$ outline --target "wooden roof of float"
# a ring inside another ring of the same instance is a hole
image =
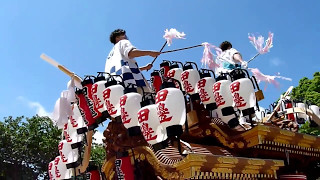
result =
[[[276,177],[276,172],[280,167],[284,166],[284,162],[282,160],[262,159],[253,158],[233,157],[220,155],[216,155],[209,153],[210,151],[205,148],[199,148],[193,153],[188,154],[186,157],[182,158],[174,163],[166,163],[160,161],[161,157],[157,157],[150,147],[141,146],[133,149],[135,159],[142,161],[147,161],[155,169],[155,174],[166,179],[199,179],[205,178],[210,179],[214,178],[225,179],[244,179],[248,178],[252,179],[261,178],[270,178],[272,179]],[[114,158],[110,158],[101,169],[106,173],[112,175],[108,178],[112,179],[114,175],[113,170]],[[166,158],[168,159],[178,153],[171,152]],[[134,160],[132,150],[131,149],[130,153],[132,164]],[[201,151],[206,153],[197,153]]]

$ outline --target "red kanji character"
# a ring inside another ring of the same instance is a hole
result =
[[[183,81],[188,79],[189,73],[188,71],[184,71],[181,75],[181,80]]]
[[[55,167],[55,172],[56,176],[54,177],[59,178],[61,177],[61,175],[56,165]]]
[[[60,142],[58,145],[58,150],[62,150],[63,148],[63,142]]]
[[[138,114],[138,119],[139,123],[142,123],[144,121],[148,121],[149,117],[149,109],[143,109],[139,111]]]
[[[128,95],[123,95],[120,99],[120,106],[124,106],[126,104],[127,96]]]
[[[59,165],[58,164],[60,160],[60,157],[56,157],[58,158],[55,158],[54,163],[55,165]]]
[[[110,97],[111,90],[108,88],[103,91],[103,95],[104,101],[107,99],[111,98]]]
[[[65,162],[63,163],[67,162],[67,158],[65,156],[62,152],[62,151],[59,150],[59,153],[62,160],[62,162]]]
[[[64,136],[67,142],[72,142],[72,140],[70,136],[67,131],[68,130],[64,130]]]
[[[73,127],[78,127],[78,123],[76,122],[75,118],[72,117],[74,116],[69,116],[70,121]]]
[[[239,91],[240,87],[240,82],[236,82],[238,81],[234,82],[230,85],[231,94],[232,93],[236,92],[234,91]]]
[[[217,106],[218,108],[220,105],[224,105],[225,103],[224,99],[223,98],[220,94],[219,92],[215,92],[214,95]]]
[[[157,135],[153,135],[154,132],[152,128],[150,127],[149,127],[148,123],[143,122],[141,125],[141,129],[142,133],[146,140],[146,141],[155,140],[157,137]]]
[[[168,90],[164,89],[160,91],[159,91],[156,96],[156,103],[166,100],[167,94],[168,94]]]
[[[202,102],[205,102],[210,100],[210,97],[209,97],[207,92],[206,92],[204,88],[200,88],[199,95]]]
[[[168,70],[167,77],[172,78],[173,78],[175,74],[175,70],[170,70],[169,72]]]
[[[173,116],[167,117],[167,116],[170,112],[169,113],[168,108],[166,108],[164,103],[159,103],[157,107],[157,112],[160,122],[161,123],[169,121],[171,121],[172,117]]]
[[[220,90],[221,83],[220,82],[216,82],[213,87],[213,92]]]
[[[183,82],[183,86],[186,92],[189,93],[193,92],[194,90],[194,89],[190,83],[186,80],[184,81]]]
[[[125,124],[130,123],[131,119],[132,118],[128,118],[129,116],[127,112],[126,113],[125,108],[121,107],[121,117],[123,124]]]
[[[52,161],[51,163],[50,161],[48,168],[48,170],[51,170],[53,165]]]
[[[109,114],[112,115],[116,114],[117,113],[117,109],[116,111],[114,105],[109,101],[111,100],[107,100],[105,101],[106,105],[106,108]]]
[[[67,127],[68,123],[65,123],[64,126],[63,130],[67,130]]]
[[[97,89],[98,85],[97,84],[93,84],[92,86],[91,93],[93,94],[97,93]]]
[[[201,79],[200,82],[199,80],[197,84],[198,88],[202,88],[205,87],[206,83],[206,79]]]
[[[103,104],[96,94],[93,94],[92,96],[95,108],[98,109],[103,108]]]
[[[244,99],[238,94],[240,93],[234,93],[233,95],[233,99],[235,103],[236,107],[242,107],[246,106],[246,102],[244,102]]]

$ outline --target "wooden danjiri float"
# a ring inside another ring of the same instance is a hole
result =
[[[73,85],[67,94],[62,95],[57,106],[61,109],[64,97],[67,101],[70,94],[78,98],[71,98],[73,115],[68,117],[67,125],[60,124],[65,132],[65,138],[59,145],[60,156],[49,164],[49,172],[51,179],[69,179],[86,172],[90,155],[92,131],[102,122],[107,119],[111,120],[104,132],[104,145],[106,152],[106,159],[100,170],[101,174],[96,176],[90,175],[91,179],[124,179],[128,180],[139,179],[274,179],[315,179],[320,177],[319,165],[320,157],[320,137],[297,133],[299,124],[310,121],[320,124],[319,106],[306,106],[302,103],[294,103],[288,98],[292,88],[291,86],[270,112],[260,111],[258,102],[264,98],[263,93],[259,88],[254,76],[250,76],[246,69],[236,68],[230,72],[216,75],[213,71],[206,69],[198,69],[196,64],[192,62],[181,63],[174,61],[163,61],[159,71],[151,72],[151,84],[155,92],[145,92],[139,88],[132,85],[124,85],[119,77],[104,73],[99,73],[96,77],[88,76],[83,79],[76,76],[67,69],[43,54],[42,58],[47,60],[72,77]],[[81,143],[87,138],[87,144]],[[62,119],[60,114],[57,121]]]

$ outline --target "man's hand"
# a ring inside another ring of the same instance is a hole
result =
[[[248,63],[246,61],[242,61],[241,63],[241,67],[244,69],[247,69],[248,67]]]
[[[138,68],[141,70],[139,71],[149,70],[154,66],[150,63],[149,62],[146,66]]]
[[[160,55],[162,53],[160,52],[154,51],[150,51],[149,56],[156,57]]]
[[[149,70],[154,66],[150,63],[148,63],[146,66],[146,70]]]

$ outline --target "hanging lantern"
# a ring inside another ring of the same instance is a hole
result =
[[[283,100],[284,106],[284,110],[287,109],[291,109],[293,106],[291,101],[287,99],[284,101]],[[286,119],[294,121],[295,120],[294,113],[290,113],[286,115]]]
[[[96,78],[94,79],[94,83],[91,90],[94,106],[101,114],[101,116],[100,117],[96,119],[97,124],[104,122],[107,118],[110,118],[110,116],[105,105],[103,95],[103,91],[106,89],[105,84],[107,82],[102,72],[98,72],[98,74]]]
[[[72,107],[73,115],[71,116],[69,116],[69,121],[73,129],[76,129],[77,134],[85,134],[83,133],[87,132],[87,128],[85,122],[77,104],[73,104]],[[72,138],[74,136],[72,132],[71,134]]]
[[[103,99],[105,103],[106,108],[110,116],[116,119],[116,121],[117,121],[121,122],[121,118],[120,99],[121,97],[124,93],[124,89],[123,85],[120,85],[120,81],[118,85],[118,83],[114,78],[114,76],[112,76],[107,80],[109,81],[105,84],[106,88],[103,92]]]
[[[243,69],[234,69],[230,74],[231,77],[233,81],[230,85],[230,89],[233,97],[234,108],[235,107],[242,111],[243,116],[249,116],[249,118],[253,118],[252,117],[255,113],[255,112],[254,108],[257,104],[254,87],[255,87],[251,79],[249,79],[249,75],[247,71]]]
[[[303,124],[307,119],[307,117],[306,113],[297,113],[297,119],[299,119],[299,122]],[[304,111],[306,111],[306,107],[305,103],[299,102],[297,104],[296,102],[296,107],[300,108]]]
[[[126,180],[134,180],[134,169],[131,163],[131,159],[127,151],[123,152],[117,152],[116,157],[115,163],[116,171],[116,179],[121,180],[119,179]]]
[[[156,96],[157,113],[160,123],[167,132],[167,136],[169,137],[176,136],[180,136],[183,132],[182,127],[185,123],[186,119],[186,113],[185,102],[184,97],[182,91],[176,88],[167,88],[158,92]]]
[[[167,76],[168,71],[170,70],[170,66],[171,62],[167,60],[163,60],[162,64],[161,62],[160,65],[160,74],[162,78],[163,81],[165,81],[165,79]]]
[[[182,83],[185,90],[190,96],[192,100],[196,100],[200,99],[199,95],[196,90],[196,85],[197,83],[200,79],[200,77],[197,66],[194,62],[186,62],[186,63],[183,68],[183,72],[181,74],[181,79],[183,83]],[[193,69],[192,63],[194,66],[195,64],[196,69]]]
[[[159,91],[161,86],[162,82],[159,71],[155,70],[151,73],[151,79],[150,77],[151,84],[153,88],[154,91],[157,92]]]
[[[88,169],[87,167],[86,179],[89,180],[99,180],[101,179],[100,176],[99,168],[97,166],[89,164]]]
[[[212,89],[213,85],[215,82],[215,76],[213,71],[205,69],[202,69],[202,72],[200,73],[201,79],[198,81],[197,86],[197,93],[199,93],[200,99],[205,106],[207,110],[213,110],[217,109],[217,104],[216,106],[214,95]],[[213,77],[211,76],[210,72],[212,73]]]
[[[62,162],[62,158],[59,156],[57,156],[54,161],[54,170],[55,176],[54,174],[55,180],[71,179],[69,178],[71,178],[73,174],[72,169],[67,169],[66,165]]]
[[[63,96],[67,93],[64,93],[65,91],[61,93],[61,97],[56,101],[54,109],[52,116],[52,119],[58,127],[60,129],[62,129],[65,123],[67,123],[68,119],[68,116],[72,115],[71,105],[70,102],[68,102],[67,98]]]
[[[65,139],[68,143],[72,143],[72,140],[69,134],[68,128],[68,124],[67,122],[64,126],[63,131]]]
[[[135,92],[131,92],[121,96],[120,100],[121,116],[122,122],[124,125],[128,130],[128,132],[129,136],[133,136],[140,135],[141,133],[138,120],[137,113],[141,107],[140,103],[142,99],[142,97],[139,93]]]
[[[184,65],[180,62],[176,61],[172,61],[172,63],[170,67],[170,69],[167,74],[167,75],[168,78],[172,78],[180,82],[180,84],[184,84],[183,83],[181,79],[181,74],[183,71],[183,69],[179,67],[178,63],[179,65],[180,63],[182,68],[183,66]],[[177,83],[175,84],[178,89],[179,85]],[[185,91],[183,86],[181,86],[183,92],[184,91]]]
[[[320,118],[320,114],[319,107],[316,105],[310,105],[309,108],[312,112]]]
[[[61,159],[61,161],[65,164],[67,169],[72,168],[76,168],[74,167],[78,166],[78,165],[77,161],[79,157],[78,150],[79,149],[72,149],[72,148],[70,144],[68,144],[66,140],[63,140],[59,142],[58,148]]]
[[[214,83],[213,88],[214,97],[216,102],[217,108],[217,113],[219,114],[222,121],[229,125],[230,128],[234,128],[239,125],[239,122],[236,116],[233,106],[233,101],[231,93],[229,86],[230,86],[231,82],[230,80],[227,80],[227,78],[224,73],[224,75],[220,75],[216,80],[217,82]]]
[[[50,180],[54,180],[55,178],[55,172],[54,161],[51,161],[48,165],[48,172],[49,178]]]
[[[166,147],[165,143],[163,141],[167,139],[166,130],[160,123],[158,116],[157,110],[157,106],[156,104],[153,104],[142,107],[137,113],[141,131],[146,141],[153,146],[154,151],[158,151],[158,150]]]
[[[92,115],[88,104],[87,103],[86,98],[84,94],[82,89],[78,89],[76,92],[77,105],[78,105],[81,116],[82,114],[83,119],[90,130],[94,129],[99,126],[97,124],[95,121],[95,120]]]
[[[82,90],[89,108],[92,115],[92,119],[95,123],[96,121],[96,120],[102,116],[101,112],[99,111],[98,110],[94,104],[94,101],[92,91],[93,79],[90,79],[95,76],[86,76],[84,80],[82,82],[83,89]],[[97,125],[92,125],[94,126],[88,126],[89,131],[90,130],[93,129],[97,127]],[[96,90],[97,89],[93,90],[96,91]]]
[[[71,141],[68,139],[66,137],[67,142],[73,147],[78,147],[77,143],[79,143],[79,146],[83,140],[84,137],[83,134],[79,134],[77,133],[77,129],[73,126],[75,125],[70,119],[67,125],[67,134],[68,134],[70,139],[71,139]]]

